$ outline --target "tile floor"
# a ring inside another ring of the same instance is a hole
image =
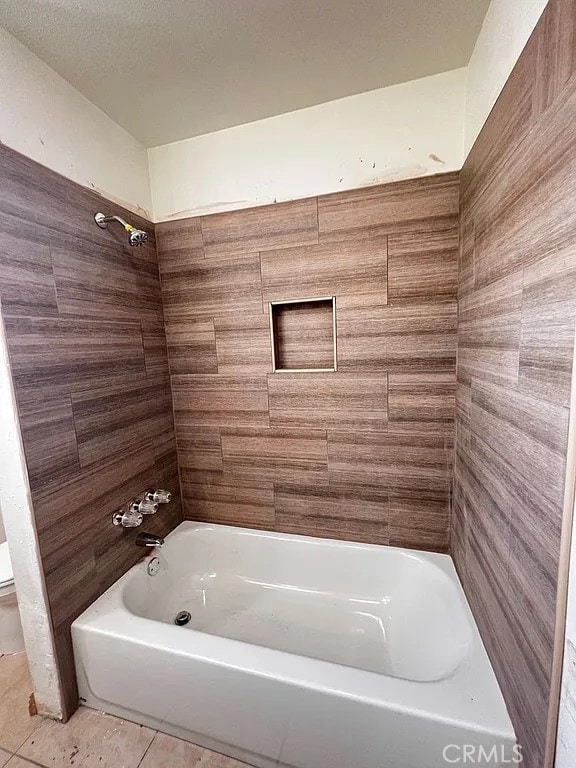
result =
[[[114,768],[247,768],[246,764],[133,723],[81,707],[67,724],[28,715],[28,705],[31,688],[25,654],[0,656],[0,768]]]

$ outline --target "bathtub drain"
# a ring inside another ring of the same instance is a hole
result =
[[[174,622],[178,626],[183,626],[187,624],[191,619],[191,614],[186,611],[180,611],[176,616]]]

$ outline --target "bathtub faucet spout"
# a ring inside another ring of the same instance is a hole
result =
[[[164,545],[164,539],[155,535],[143,532],[140,532],[136,538],[135,542],[137,546],[146,547],[160,547]]]

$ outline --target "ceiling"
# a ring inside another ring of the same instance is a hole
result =
[[[107,114],[148,147],[241,124],[355,94],[456,68],[467,64],[490,0],[265,0],[54,0],[1,0],[0,23]]]

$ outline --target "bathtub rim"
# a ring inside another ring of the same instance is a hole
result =
[[[389,550],[416,556],[437,566],[454,584],[459,594],[461,606],[471,626],[471,643],[468,658],[448,677],[437,681],[419,682],[372,672],[193,630],[179,631],[178,627],[132,613],[124,602],[124,587],[145,569],[148,561],[163,551],[152,548],[72,623],[72,636],[79,638],[85,633],[113,636],[139,645],[201,660],[206,663],[240,670],[258,676],[401,712],[438,721],[506,739],[516,739],[502,695],[452,559],[446,554],[379,545],[328,539],[184,520],[166,538],[168,543],[176,537],[196,530],[239,533],[290,540],[308,540],[339,548],[351,547],[376,551]],[[438,694],[458,693],[458,682],[463,679],[470,686],[472,680],[480,685],[472,689],[478,694],[471,701],[486,700],[482,713],[476,711],[481,704],[470,705],[470,700],[440,704]],[[459,704],[464,709],[464,715],[456,714]],[[108,701],[108,706],[119,706]],[[483,679],[477,680],[478,671]]]

